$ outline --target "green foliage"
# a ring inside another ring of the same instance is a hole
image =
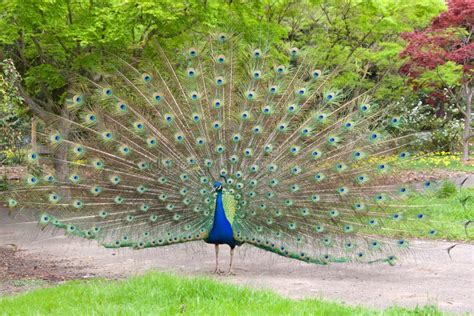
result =
[[[0,191],[5,191],[9,189],[9,184],[7,180],[6,175],[0,175]]]
[[[13,83],[21,79],[13,64],[12,60],[7,59],[0,62],[0,109],[2,113],[6,113],[17,112],[20,105],[23,100],[19,95],[17,88],[15,87]]]
[[[41,89],[45,87],[49,90],[53,91],[62,87],[66,86],[66,82],[61,74],[59,69],[50,64],[41,64],[31,68],[26,72],[25,77],[25,82],[26,86],[32,93],[37,94],[41,93]]]
[[[315,299],[307,299],[296,301],[282,297],[269,291],[255,290],[225,284],[206,278],[192,278],[175,276],[156,273],[149,273],[144,276],[136,277],[123,281],[116,281],[96,280],[87,282],[71,281],[57,287],[39,290],[14,297],[0,298],[0,310],[6,314],[15,315],[62,315],[66,314],[79,315],[89,315],[93,314],[108,315],[231,315],[378,315],[382,312],[360,307],[356,307]],[[382,315],[443,315],[440,311],[430,305],[422,308],[409,309],[397,307],[392,307],[384,311]]]
[[[29,119],[25,112],[25,109],[22,105],[23,100],[19,95],[17,88],[14,83],[19,81],[20,77],[15,68],[11,60],[5,60],[0,63],[0,153],[0,164],[17,164],[23,162],[25,138],[28,135]]]
[[[445,181],[439,189],[438,188],[437,196],[441,198],[446,198],[454,196],[457,192],[458,190],[455,184],[451,181]]]
[[[443,2],[438,0],[426,0],[414,2],[398,1],[368,1],[354,0],[342,2],[334,0],[231,1],[231,2],[193,0],[182,3],[170,0],[154,1],[104,1],[85,2],[67,1],[53,2],[44,0],[28,1],[14,0],[0,3],[0,10],[4,12],[0,28],[6,30],[0,38],[0,44],[8,56],[14,57],[24,78],[30,93],[44,100],[50,93],[54,101],[58,101],[58,90],[72,87],[71,74],[77,72],[84,74],[99,72],[106,61],[112,58],[113,54],[140,57],[143,49],[152,48],[149,44],[157,39],[166,49],[173,49],[185,41],[194,39],[193,33],[204,33],[215,28],[233,32],[248,40],[261,41],[263,47],[271,43],[308,48],[310,56],[323,67],[333,67],[347,62],[348,58],[353,57],[344,72],[335,84],[339,87],[373,87],[375,77],[379,77],[387,70],[392,69],[389,76],[398,76],[394,65],[403,46],[399,34],[425,25],[444,8]],[[395,100],[397,96],[392,92],[390,97]],[[390,85],[395,81],[389,78]]]
[[[178,37],[196,24],[200,24],[205,8],[197,1],[182,3],[174,1],[90,1],[52,1],[42,0],[28,1],[14,0],[0,3],[0,9],[3,13],[0,22],[0,28],[7,31],[0,38],[0,46],[7,57],[13,58],[22,77],[28,92],[46,111],[60,111],[63,101],[63,94],[74,86],[75,82],[74,74],[89,75],[100,72],[114,54],[124,53],[128,56],[140,57],[140,53],[147,45],[150,39],[156,37],[162,40]]]
[[[472,225],[465,227],[466,222],[474,218],[474,188],[458,190],[450,184],[445,183],[439,190],[434,192],[421,194],[414,194],[402,203],[408,206],[409,210],[403,216],[414,219],[403,225],[403,230],[410,233],[405,237],[426,238],[426,231],[433,229],[437,231],[436,235],[430,238],[457,241],[474,241],[474,230]],[[397,237],[399,233],[400,225],[396,222],[386,223],[383,231],[386,236]],[[416,218],[418,214],[424,214],[428,216],[427,221],[431,221],[429,225]],[[426,209],[427,204],[431,205],[428,213]]]
[[[366,89],[373,87],[383,77],[384,82],[375,94],[378,98],[392,101],[396,100],[407,91],[397,71],[401,63],[398,56],[404,46],[404,42],[400,38],[400,34],[425,25],[445,7],[441,1],[418,1],[414,2],[398,1],[329,1],[315,0],[310,2],[314,5],[311,17],[315,16],[311,31],[300,35],[302,39],[315,45],[313,56],[321,63],[322,67],[330,67],[346,63],[350,56],[350,61],[344,71],[351,74],[340,76],[335,84],[341,88]]]
[[[356,94],[367,89],[374,88],[375,101],[398,102],[403,95],[410,99],[411,92],[398,72],[401,62],[398,56],[405,45],[399,34],[426,26],[432,18],[446,8],[442,0],[403,1],[383,0],[351,0],[347,1],[329,0],[314,0],[244,1],[192,0],[184,2],[169,0],[133,0],[129,1],[113,0],[85,1],[11,0],[0,2],[1,13],[0,29],[4,30],[0,36],[0,46],[5,57],[13,58],[31,100],[27,100],[29,109],[41,118],[40,108],[60,114],[66,93],[78,85],[77,74],[91,78],[110,70],[111,61],[120,56],[127,60],[137,60],[141,63],[159,63],[157,56],[157,43],[171,54],[186,43],[196,41],[196,34],[206,34],[210,31],[236,33],[244,40],[261,43],[262,48],[272,47],[271,53],[283,60],[289,47],[304,48],[307,57],[322,69],[341,67],[341,72],[331,83],[347,95]],[[448,82],[455,82],[454,73],[458,70],[447,64],[436,71]],[[439,136],[442,140],[434,146],[445,146],[453,133]],[[428,120],[422,124],[437,128],[441,122]],[[406,115],[415,105],[410,102],[407,106]],[[245,46],[238,49],[251,50]],[[457,133],[458,127],[451,126]]]
[[[426,71],[421,74],[418,78],[414,80],[414,83],[422,88],[425,93],[430,93],[439,88],[436,87],[443,86],[451,87],[453,88],[461,85],[461,81],[463,74],[463,66],[455,63],[451,61],[449,61],[444,64],[437,66],[435,69]],[[427,86],[427,82],[432,83]]]
[[[460,142],[462,137],[463,121],[460,117],[458,107],[452,104],[444,109],[437,108],[420,100],[416,95],[412,95],[401,99],[399,108],[406,122],[402,127],[402,132],[409,133],[421,132],[426,131],[430,131],[430,136],[420,141],[419,148],[428,151],[441,151],[439,150],[454,152],[458,151]]]
[[[447,89],[442,90],[435,105],[433,105],[433,100],[426,97],[433,93],[439,93],[440,87],[445,87],[453,90],[460,89],[463,75],[463,67],[451,61],[449,61],[444,64],[438,66],[434,69],[425,71],[417,78],[413,80],[413,84],[419,87],[412,103],[407,102],[403,105],[405,114],[411,122],[405,130],[408,131],[433,130],[432,138],[423,144],[425,149],[454,151],[458,150],[461,143],[465,119],[460,110],[459,103]],[[424,102],[417,100],[424,99]]]

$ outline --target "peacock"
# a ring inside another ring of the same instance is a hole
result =
[[[67,116],[49,113],[50,121],[38,135],[40,146],[48,149],[45,154],[33,149],[28,155],[28,171],[21,183],[2,194],[10,213],[20,215],[32,210],[40,227],[63,231],[68,235],[92,239],[108,248],[128,247],[138,249],[163,246],[200,240],[215,245],[216,262],[214,273],[232,274],[234,248],[245,243],[276,254],[309,263],[322,264],[351,262],[370,263],[383,262],[393,265],[396,259],[410,250],[408,223],[416,221],[419,233],[431,237],[438,232],[430,227],[429,210],[415,216],[406,214],[410,207],[403,200],[412,193],[430,187],[430,181],[416,187],[390,183],[390,170],[415,157],[406,150],[416,147],[420,134],[403,134],[400,128],[407,121],[397,113],[397,106],[376,98],[377,85],[365,91],[336,83],[345,65],[320,70],[309,53],[298,47],[276,47],[274,43],[262,42],[252,47],[236,34],[217,33],[205,37],[197,36],[184,48],[177,48],[173,54],[157,44],[153,62],[130,61],[108,52],[111,60],[107,70],[91,79],[77,75],[73,89],[64,99]],[[220,271],[218,258],[220,245],[229,245],[231,254],[229,269]]]

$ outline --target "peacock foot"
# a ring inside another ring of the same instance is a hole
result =
[[[233,271],[229,270],[227,271],[219,271],[221,272],[217,274],[219,275],[224,276],[232,276],[236,275]]]
[[[236,273],[232,271],[229,271],[224,274],[226,276],[235,276],[236,274]]]

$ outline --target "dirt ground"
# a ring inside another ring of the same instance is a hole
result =
[[[393,267],[385,264],[371,265],[351,264],[320,266],[303,263],[285,258],[245,245],[239,248],[235,257],[235,276],[219,277],[211,274],[214,263],[214,247],[200,242],[137,251],[126,249],[115,250],[100,248],[95,242],[38,231],[34,224],[14,224],[10,218],[0,218],[0,294],[19,292],[36,287],[71,279],[92,278],[96,277],[121,278],[151,270],[173,272],[186,275],[210,276],[226,282],[260,288],[271,289],[285,296],[293,298],[321,298],[379,308],[395,305],[413,307],[417,305],[433,304],[446,311],[457,313],[474,313],[474,245],[461,244],[452,249],[450,259],[446,250],[453,242],[419,242],[413,245],[417,250],[410,256]],[[227,247],[222,247],[221,264],[226,267],[229,257]]]

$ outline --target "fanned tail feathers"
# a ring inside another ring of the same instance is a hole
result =
[[[158,48],[157,64],[140,71],[130,64],[113,56],[115,72],[96,83],[82,78],[77,90],[68,97],[69,118],[51,115],[51,119],[69,124],[69,133],[63,134],[52,125],[40,134],[42,143],[54,152],[66,148],[68,152],[62,161],[55,155],[43,156],[31,151],[29,173],[22,186],[6,193],[9,208],[38,210],[40,224],[63,229],[69,234],[98,240],[107,247],[152,247],[206,238],[212,224],[214,204],[211,183],[222,175],[227,177],[225,203],[233,215],[231,220],[236,239],[285,256],[321,264],[351,261],[372,262],[385,261],[390,263],[409,248],[404,226],[408,221],[420,221],[419,228],[428,235],[435,234],[423,213],[415,217],[405,216],[404,196],[414,189],[404,185],[384,185],[385,174],[391,166],[412,158],[405,149],[418,135],[391,136],[404,119],[390,114],[396,112],[393,106],[372,100],[370,90],[354,96],[351,91],[333,90],[330,84],[340,69],[319,69],[305,58],[305,53],[292,47],[285,63],[271,59],[265,46],[244,51],[237,37],[219,34],[183,50],[172,58]],[[374,159],[397,153],[399,159],[390,163],[373,163]],[[53,164],[63,164],[68,174],[54,174]],[[384,237],[389,230],[391,238]]]

